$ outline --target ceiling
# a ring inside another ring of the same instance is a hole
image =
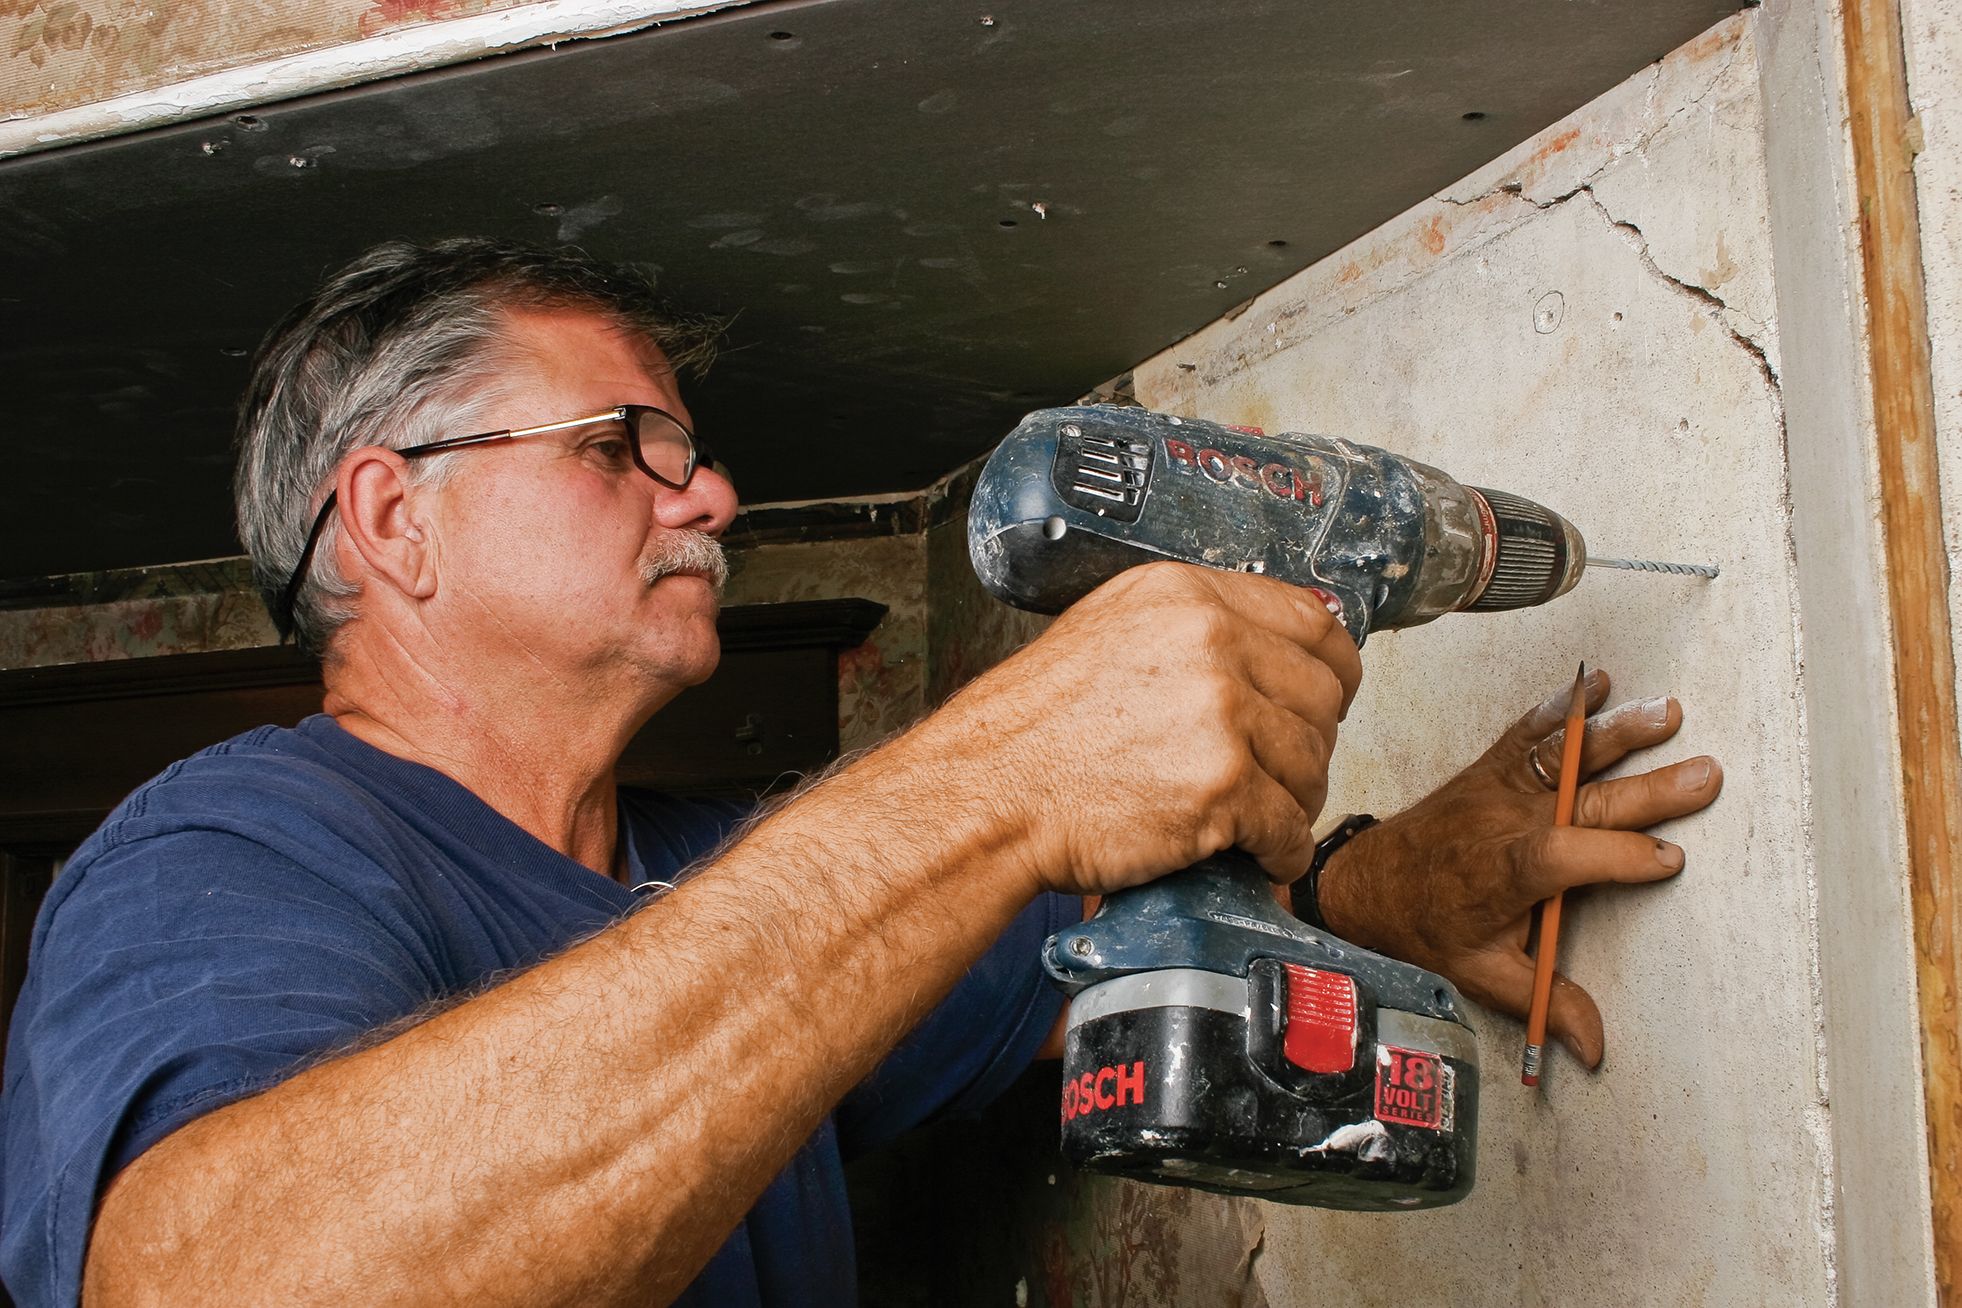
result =
[[[231,555],[228,435],[247,350],[321,274],[377,240],[479,233],[567,243],[650,267],[683,306],[736,316],[728,352],[690,402],[749,503],[917,489],[990,446],[1028,408],[1073,399],[1486,162],[1735,10],[1736,0],[1313,3],[1308,0],[972,0],[814,0],[753,5],[630,35],[494,59],[0,163],[0,579]]]

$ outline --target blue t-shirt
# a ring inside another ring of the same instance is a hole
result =
[[[628,912],[636,894],[544,845],[442,773],[381,752],[317,715],[293,729],[259,728],[176,764],[129,796],[76,852],[50,890],[33,930],[28,978],[13,1017],[6,1058],[0,1166],[0,1276],[23,1305],[75,1303],[95,1205],[111,1178],[142,1151],[192,1118],[265,1089],[366,1032],[559,952]],[[776,1179],[679,1302],[698,1305],[849,1304],[857,1297],[842,1161],[942,1111],[970,1111],[1001,1091],[1031,1060],[1061,1007],[1035,962],[1042,939],[1078,917],[1076,901],[1047,895],[1026,909],[948,997],[837,1108]],[[717,843],[742,810],[731,804],[622,790],[620,822],[633,882],[670,881]]]

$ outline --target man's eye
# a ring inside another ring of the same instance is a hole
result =
[[[631,448],[628,441],[618,438],[601,438],[590,442],[587,448],[598,457],[611,463],[623,464],[631,460]]]

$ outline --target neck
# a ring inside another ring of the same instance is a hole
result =
[[[533,666],[516,667],[488,677],[358,630],[358,619],[339,635],[324,669],[326,711],[344,730],[381,750],[443,772],[531,835],[583,865],[611,878],[619,871],[616,763],[633,735],[666,695],[649,702],[645,688],[615,688],[611,695],[590,684],[572,685]]]

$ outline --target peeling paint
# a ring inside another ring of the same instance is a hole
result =
[[[333,0],[296,7],[228,6],[205,0],[159,6],[136,0],[17,0],[0,12],[0,76],[0,157],[152,127],[505,52],[615,34],[738,4],[746,0],[478,0]],[[49,19],[61,15],[50,45]]]

